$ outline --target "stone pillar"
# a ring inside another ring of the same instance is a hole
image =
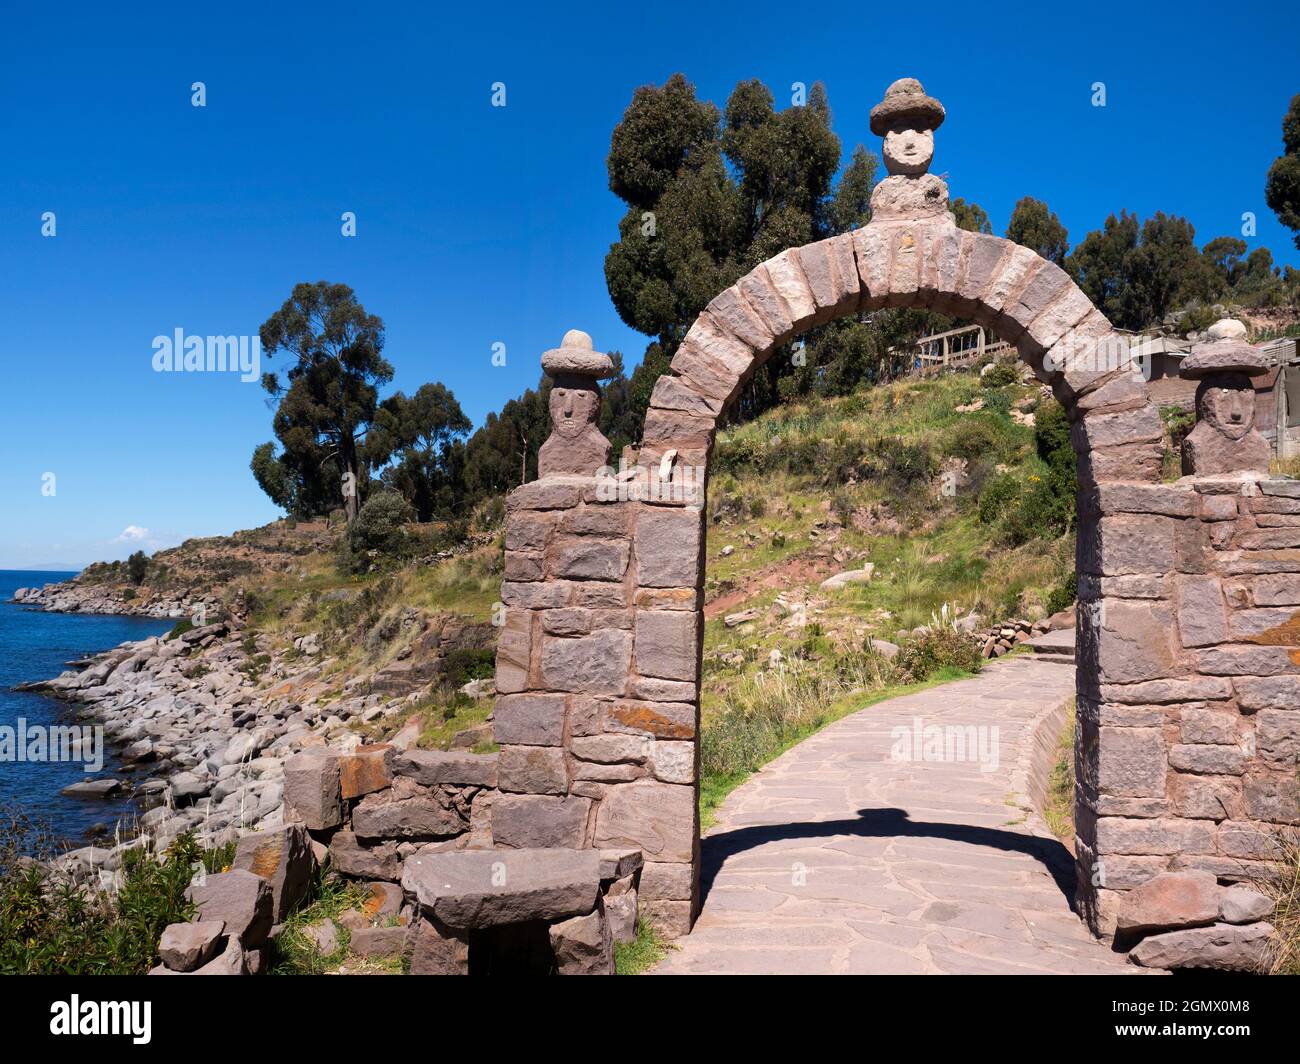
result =
[[[1201,869],[1231,883],[1268,874],[1283,833],[1300,821],[1297,769],[1300,759],[1300,483],[1239,467],[1246,461],[1221,434],[1206,447],[1192,447],[1193,459],[1233,470],[1222,475],[1192,475],[1172,484],[1101,483],[1085,497],[1081,515],[1076,824],[1080,904],[1098,934],[1112,934],[1119,895],[1164,871]],[[1236,437],[1248,456],[1258,453],[1245,432]]]
[[[704,535],[701,485],[694,485],[667,457],[664,464],[676,478],[663,485],[645,470],[618,472],[604,465],[609,445],[594,439],[594,409],[583,394],[594,389],[593,373],[579,374],[579,363],[600,370],[585,334],[570,332],[558,352],[548,352],[543,365],[555,378],[551,409],[555,430],[543,448],[542,477],[513,491],[507,499],[506,570],[501,594],[505,610],[497,657],[495,731],[500,750],[497,797],[492,810],[494,843],[506,846],[636,847],[644,853],[639,909],[670,935],[688,932],[698,906],[698,686],[702,640],[700,591]],[[585,428],[572,425],[591,414]]]

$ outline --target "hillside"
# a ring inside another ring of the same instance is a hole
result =
[[[804,734],[871,697],[978,668],[987,627],[1008,618],[1041,619],[1073,600],[1072,463],[1058,406],[1015,365],[993,365],[984,372],[898,382],[841,398],[797,401],[720,434],[710,492],[703,716],[703,752],[706,808],[740,778]],[[129,611],[177,617],[179,631],[229,618],[232,630],[207,654],[220,653],[227,667],[254,679],[261,698],[299,701],[323,724],[330,742],[386,739],[439,747],[491,748],[492,617],[503,566],[502,506],[480,507],[467,539],[430,554],[441,533],[435,526],[409,526],[381,536],[382,548],[359,551],[337,523],[283,521],[228,537],[193,540],[153,557],[136,585],[124,563],[93,565],[75,580],[24,599],[51,608]],[[822,582],[845,571],[855,575],[828,589]]]

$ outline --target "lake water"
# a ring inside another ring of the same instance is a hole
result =
[[[22,718],[28,728],[75,723],[66,705],[44,695],[14,692],[11,687],[24,682],[53,678],[66,669],[66,662],[109,649],[125,641],[142,639],[169,631],[175,621],[128,617],[49,613],[10,604],[16,588],[38,586],[67,579],[76,574],[0,570],[0,725],[17,729]],[[112,774],[118,763],[107,748],[102,773],[87,773],[82,762],[20,761],[0,757],[0,804],[19,807],[29,815],[39,816],[58,834],[79,845],[93,824],[111,824],[131,808],[130,800],[82,800],[61,796],[58,791],[72,783]]]

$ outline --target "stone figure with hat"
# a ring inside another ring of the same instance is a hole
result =
[[[913,78],[902,78],[890,85],[882,101],[874,106],[870,113],[870,129],[883,139],[883,158],[889,175],[877,185],[871,196],[872,221],[933,216],[949,216],[948,191],[945,181],[928,172],[934,149],[934,131],[944,122],[945,110],[938,100],[926,94],[920,82]]]
[[[1268,373],[1268,367],[1257,350],[1246,343],[1244,326],[1236,320],[1224,319],[1209,328],[1207,341],[1195,345],[1179,367],[1181,377],[1200,380],[1196,395],[1197,424],[1182,444],[1182,462],[1184,475],[1209,476],[1246,472],[1267,473],[1272,449],[1255,428],[1256,394],[1250,378]]]
[[[597,428],[601,396],[598,380],[612,376],[613,364],[609,355],[594,351],[591,336],[579,330],[571,330],[565,334],[559,348],[546,351],[542,357],[542,367],[553,382],[548,401],[553,432],[539,450],[539,477],[554,475],[593,475],[608,463],[611,443]]]

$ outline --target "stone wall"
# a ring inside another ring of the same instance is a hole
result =
[[[1091,518],[1077,550],[1080,578],[1076,817],[1078,870],[1086,917],[1097,933],[1112,933],[1120,895],[1165,871],[1204,870],[1229,883],[1266,875],[1281,832],[1298,822],[1297,758],[1300,753],[1300,482],[1247,475],[1228,478],[1189,478],[1167,485],[1106,484],[1081,500]]]
[[[491,818],[493,841],[500,846],[635,847],[645,854],[640,886],[640,910],[671,934],[688,931],[698,900],[698,824],[697,797],[703,514],[697,495],[679,492],[676,500],[642,501],[633,481],[562,476],[545,478],[514,491],[508,501],[503,627],[499,639],[494,727],[500,750],[496,797]]]

